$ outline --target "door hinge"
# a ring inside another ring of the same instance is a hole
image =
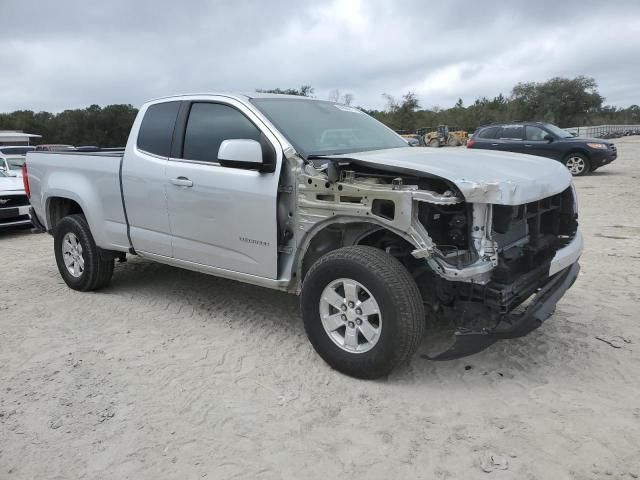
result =
[[[290,254],[293,252],[293,248],[291,247],[290,247],[279,245],[278,248],[278,253]]]
[[[278,192],[281,193],[292,193],[293,191],[293,186],[289,185],[283,185],[278,187]]]

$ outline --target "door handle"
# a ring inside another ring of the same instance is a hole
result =
[[[499,146],[499,144],[497,143],[492,143],[491,146]]]
[[[192,187],[193,185],[193,181],[192,181],[186,177],[181,176],[176,178],[170,179],[170,182],[174,185],[182,187]]]
[[[530,144],[526,144],[523,146],[527,147],[531,147],[534,145]]]

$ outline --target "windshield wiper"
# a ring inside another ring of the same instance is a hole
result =
[[[324,154],[311,154],[307,156],[306,157],[307,160],[320,159],[327,159],[332,156],[337,155],[343,155],[346,153],[340,152],[336,153]]]

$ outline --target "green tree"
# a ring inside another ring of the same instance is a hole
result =
[[[18,111],[6,114],[0,114],[0,129],[22,130],[29,133],[35,133],[43,136],[37,143],[60,143],[76,145],[93,145],[105,147],[125,146],[129,132],[138,110],[130,105],[110,105],[103,108],[97,105],[92,105],[84,109],[66,110],[57,114],[53,114],[48,112]]]
[[[397,130],[415,130],[417,127],[417,119],[416,112],[420,107],[419,101],[417,95],[413,92],[409,91],[403,95],[400,103],[392,96],[388,94],[383,94],[387,104],[386,106],[385,115],[378,116],[385,118],[385,122],[393,128]]]
[[[513,88],[511,98],[514,113],[522,116],[521,120],[531,120],[548,121],[564,127],[588,123],[589,116],[599,111],[602,107],[604,99],[598,92],[596,82],[592,77],[579,76],[571,79],[556,77],[542,83],[519,83]]]

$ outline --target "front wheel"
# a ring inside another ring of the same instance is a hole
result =
[[[585,155],[577,153],[572,153],[565,159],[565,164],[570,173],[574,176],[579,176],[586,175],[590,170],[590,165],[589,161]]]
[[[424,333],[425,323],[425,314],[421,295],[415,282],[409,273],[398,260],[381,250],[365,246],[353,246],[339,249],[329,253],[313,264],[302,285],[301,306],[304,324],[308,338],[319,355],[333,368],[348,375],[360,378],[372,379],[387,375],[394,367],[410,358],[418,347]]]
[[[428,143],[429,148],[430,147],[437,148],[441,147],[440,140],[436,138],[432,138]]]
[[[60,273],[64,281],[70,288],[81,291],[94,290],[105,286],[110,282],[115,264],[113,258],[103,258],[96,245],[84,215],[75,214],[65,217],[56,226],[54,236],[54,246],[56,262]]]

